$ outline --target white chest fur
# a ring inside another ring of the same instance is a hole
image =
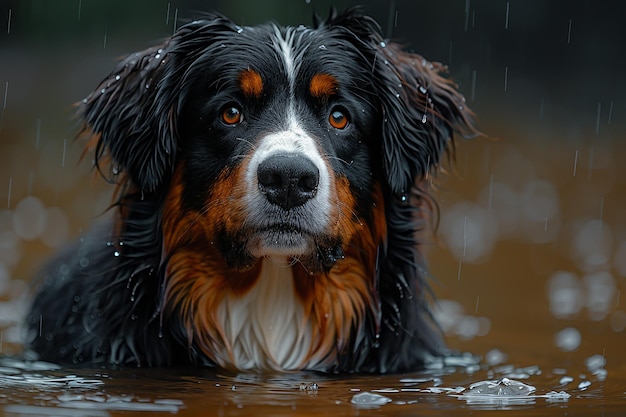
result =
[[[223,336],[227,349],[217,354],[215,359],[220,366],[230,368],[234,367],[241,370],[290,370],[313,366],[320,358],[311,357],[312,336],[311,323],[295,291],[292,272],[285,259],[264,259],[260,276],[252,289],[245,296],[227,295],[217,309],[218,318],[223,327]]]

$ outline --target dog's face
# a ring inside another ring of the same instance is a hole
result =
[[[348,14],[319,25],[316,29],[267,26],[241,28],[219,15],[183,26],[165,45],[129,56],[85,102],[85,116],[89,130],[101,134],[97,157],[109,151],[114,161],[142,191],[164,193],[174,172],[176,203],[166,205],[179,220],[181,211],[190,214],[189,222],[202,229],[207,241],[219,249],[229,266],[244,270],[261,257],[277,255],[294,257],[313,271],[332,266],[343,254],[345,246],[363,223],[371,223],[376,207],[371,193],[386,192],[392,199],[405,200],[411,187],[437,163],[457,121],[466,121],[462,100],[449,82],[438,75],[441,68],[403,51],[397,44],[384,44],[371,18]]]
[[[418,269],[414,217],[421,197],[412,191],[437,164],[451,141],[453,130],[470,129],[470,115],[454,85],[440,75],[445,69],[382,39],[375,21],[352,10],[311,27],[281,28],[274,25],[241,28],[217,14],[183,26],[161,46],[142,51],[125,59],[82,104],[86,132],[94,138],[97,164],[110,156],[113,175],[123,175],[118,230],[130,263],[136,259],[133,246],[159,245],[158,267],[163,271],[162,309],[174,323],[177,336],[214,363],[238,368],[327,369],[346,359],[348,370],[360,367],[384,330],[397,338],[399,328],[412,332],[426,331],[421,295],[423,280]],[[391,340],[383,353],[399,363],[411,364],[415,357],[394,355]],[[277,345],[275,341],[286,338],[290,341]]]
[[[381,122],[371,84],[361,71],[356,48],[324,32],[295,27],[285,30],[264,27],[244,30],[217,40],[201,54],[185,76],[178,132],[183,141],[178,143],[182,186],[181,202],[184,208],[201,214],[210,225],[210,240],[214,240],[229,264],[242,268],[263,256],[291,256],[317,270],[318,261],[329,266],[344,255],[342,246],[349,241],[359,222],[368,222],[371,217],[371,193],[378,174],[371,161],[374,140],[371,133]]]

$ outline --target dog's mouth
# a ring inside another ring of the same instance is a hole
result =
[[[312,233],[301,226],[288,223],[277,223],[253,230],[248,232],[247,241],[247,248],[251,255],[257,258],[268,256],[305,256],[314,252],[316,239],[313,233]]]
[[[258,259],[280,257],[295,260],[306,267],[308,271],[313,272],[331,268],[337,261],[345,257],[340,242],[336,239],[314,233],[301,226],[288,223],[277,223],[253,229],[248,229],[240,234],[238,239],[233,239],[230,244],[224,246],[225,252],[224,254],[230,265],[239,269],[246,269],[252,266]]]

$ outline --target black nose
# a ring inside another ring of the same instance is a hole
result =
[[[301,155],[290,155],[283,154],[272,156],[260,163],[257,172],[258,182],[258,186],[261,193],[265,194],[269,202],[279,206],[286,210],[299,206],[311,199],[316,195],[319,181],[319,171],[312,161]]]

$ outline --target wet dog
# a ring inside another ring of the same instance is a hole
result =
[[[307,370],[363,372],[395,372],[416,369],[445,352],[445,345],[429,309],[430,292],[417,234],[424,227],[428,176],[451,147],[454,132],[472,131],[472,117],[455,85],[443,76],[445,68],[382,38],[376,22],[353,9],[306,27],[280,27],[272,24],[242,28],[217,13],[182,26],[161,45],[130,55],[79,105],[96,166],[119,184],[113,222],[86,235],[45,269],[28,318],[28,347],[42,359],[58,362],[152,366],[200,364],[239,370]]]

